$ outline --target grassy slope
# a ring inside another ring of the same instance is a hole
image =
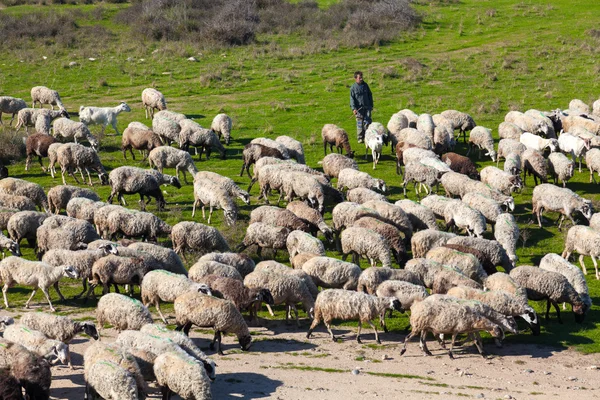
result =
[[[119,6],[103,5],[102,20],[94,21],[87,15],[97,6],[82,6],[81,26],[98,23],[123,36],[98,48],[65,49],[34,44],[27,48],[0,55],[0,89],[1,93],[29,99],[29,88],[42,84],[58,90],[69,110],[76,111],[80,105],[112,105],[127,100],[134,112],[119,117],[120,131],[132,120],[145,121],[139,96],[144,87],[153,86],[165,93],[170,109],[190,115],[206,126],[217,112],[226,112],[234,118],[233,142],[228,151],[228,159],[198,162],[199,169],[210,169],[231,177],[245,187],[248,177],[239,178],[241,149],[252,137],[287,134],[304,142],[308,164],[314,167],[321,157],[320,130],[324,123],[336,123],[348,131],[355,147],[354,126],[348,106],[348,91],[354,69],[362,69],[374,93],[376,107],[373,118],[385,124],[392,114],[403,107],[433,114],[449,108],[468,111],[479,124],[495,130],[506,112],[514,108],[521,110],[567,108],[570,99],[579,98],[591,104],[598,94],[598,64],[597,43],[585,32],[593,27],[600,4],[587,0],[577,8],[563,0],[548,5],[541,1],[518,2],[506,0],[491,2],[471,0],[448,6],[418,6],[425,16],[423,26],[395,42],[377,48],[348,50],[332,45],[308,43],[297,37],[259,37],[259,45],[215,51],[199,51],[189,44],[134,43],[127,40],[126,29],[110,21]],[[551,319],[541,339],[522,335],[510,340],[572,345],[585,352],[599,352],[598,307],[593,308],[584,326],[575,326],[569,312],[564,318],[566,324],[561,326]],[[531,184],[517,199],[516,215],[522,228],[532,231],[526,247],[518,250],[522,263],[535,263],[547,252],[561,252],[564,233],[553,227],[538,228],[530,223]],[[182,219],[191,219],[192,187],[188,186],[178,190],[166,188],[170,212],[158,214],[172,224]],[[390,200],[401,199],[401,180],[394,174],[394,161],[386,148],[380,166],[372,175],[384,178],[392,188]],[[109,169],[123,164],[118,137],[107,136],[103,142],[102,158]],[[47,188],[60,183],[60,179],[52,180],[36,167],[27,174],[20,163],[11,168],[11,174],[38,182]],[[574,177],[569,187],[598,201],[597,188],[589,183],[586,171]],[[241,221],[236,229],[222,227],[234,245],[240,242],[251,207],[241,207]],[[594,304],[599,302],[600,286],[590,274],[589,284]],[[11,289],[9,298],[17,303],[24,301],[25,290]],[[391,328],[404,328],[408,321],[404,317],[392,319]],[[29,7],[13,7],[1,12],[22,13],[31,11]],[[362,170],[372,172],[370,164],[360,159]],[[106,199],[108,187],[97,187],[98,192]],[[221,214],[217,211],[212,220],[221,225]],[[196,64],[185,59],[191,55],[200,60]],[[407,58],[416,59],[422,67],[415,67]],[[461,143],[456,150],[464,154],[467,150]],[[47,6],[48,10],[65,10],[60,6]],[[72,68],[66,67],[71,60],[80,64]],[[28,258],[33,254],[25,245]],[[492,164],[483,160],[481,167]]]

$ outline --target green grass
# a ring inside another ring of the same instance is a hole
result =
[[[243,188],[250,182],[247,176],[239,177],[242,147],[254,137],[288,135],[304,143],[307,163],[314,168],[323,155],[319,134],[324,123],[334,123],[349,131],[352,147],[358,150],[360,169],[388,181],[390,201],[402,199],[401,180],[395,173],[395,161],[387,147],[376,171],[362,156],[364,148],[356,143],[354,122],[347,101],[354,70],[361,69],[375,96],[374,120],[386,124],[390,116],[402,108],[434,114],[450,108],[469,112],[479,124],[496,130],[508,110],[567,108],[572,97],[591,103],[600,91],[598,40],[587,32],[597,27],[598,1],[583,0],[577,8],[565,0],[557,0],[551,5],[539,0],[525,2],[502,0],[491,2],[468,0],[457,3],[432,2],[415,6],[424,16],[422,26],[391,43],[371,48],[350,49],[307,40],[300,36],[259,34],[256,45],[207,51],[192,43],[133,41],[127,36],[128,28],[113,21],[114,14],[128,5],[35,6],[35,11],[58,12],[80,10],[76,21],[81,28],[99,24],[114,34],[112,41],[104,41],[97,47],[66,48],[48,41],[5,50],[0,56],[0,94],[30,99],[29,90],[36,85],[45,85],[58,90],[69,111],[76,112],[80,105],[111,106],[126,100],[134,111],[119,115],[120,132],[133,120],[145,122],[140,96],[143,89],[152,85],[165,94],[171,110],[185,113],[207,127],[216,113],[227,112],[233,119],[232,143],[227,150],[227,159],[202,160],[197,165],[233,178]],[[564,312],[564,325],[558,324],[553,313],[549,322],[542,321],[542,336],[535,338],[528,334],[507,337],[509,343],[540,343],[592,353],[600,351],[599,307],[594,305],[583,325],[574,325],[571,311]],[[566,229],[560,232],[550,222],[541,229],[531,222],[532,181],[516,198],[515,214],[521,229],[531,232],[525,247],[519,245],[520,264],[536,264],[545,253],[562,251]],[[193,199],[191,184],[179,189],[165,187],[168,211],[156,214],[171,224],[190,219]],[[127,164],[145,166],[139,159],[123,161],[119,139],[109,127],[102,142],[101,157],[108,170]],[[255,196],[251,206],[241,205],[237,227],[224,227],[221,211],[214,211],[213,220],[234,247],[240,242],[251,211],[256,205]],[[27,173],[22,161],[10,166],[10,175],[35,181],[47,189],[62,183],[60,177],[53,179],[34,165]],[[574,176],[568,187],[593,200],[599,210],[598,187],[589,183],[586,170]],[[57,307],[64,313],[92,313],[97,303],[68,300],[63,305],[50,290]],[[8,292],[10,303],[20,310],[31,290],[16,286]],[[391,332],[402,332],[408,325],[407,315],[397,314],[387,322]],[[60,286],[67,299],[80,291],[80,282],[68,281]],[[588,275],[591,297],[596,305],[600,300],[600,282]],[[24,14],[34,10],[33,5],[4,8],[0,13]],[[108,198],[109,188],[95,185],[102,199]],[[23,243],[24,257],[34,259],[33,251]],[[287,263],[286,253],[279,251],[276,260]],[[493,163],[485,158],[477,162],[480,168]],[[126,196],[131,207],[137,207],[135,196]],[[466,147],[460,142],[455,151],[466,154]],[[275,319],[284,319],[283,308],[279,307]],[[332,0],[321,0],[319,6],[328,7]],[[172,306],[167,304],[162,310],[172,315]],[[330,246],[327,255],[340,256]],[[545,305],[534,304],[541,315]],[[558,215],[549,213],[548,218],[554,222]],[[43,300],[39,292],[32,304]],[[193,55],[199,62],[186,61]],[[408,197],[416,199],[410,187]],[[79,65],[67,67],[72,60]],[[156,211],[154,203],[147,210]],[[326,219],[332,218],[328,207]],[[165,237],[160,242],[170,245]]]

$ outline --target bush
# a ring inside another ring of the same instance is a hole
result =
[[[49,13],[32,13],[19,16],[0,14],[0,44],[5,45],[13,45],[25,40],[53,39],[57,42],[66,43],[72,43],[72,38],[75,33],[77,26],[73,18],[69,16]]]
[[[24,138],[22,135],[7,127],[0,127],[0,143],[3,143],[0,147],[0,165],[4,164],[6,165],[23,159],[25,154],[25,149]]]

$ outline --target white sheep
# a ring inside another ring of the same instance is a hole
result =
[[[104,133],[106,126],[110,124],[118,135],[120,134],[117,127],[117,117],[120,112],[131,112],[130,107],[125,102],[121,102],[118,106],[112,107],[87,107],[81,106],[79,110],[79,115],[80,121],[87,125],[91,125],[95,124],[102,125],[102,136]]]
[[[90,132],[88,128],[84,123],[73,121],[68,118],[63,117],[55,120],[53,124],[53,136],[58,137],[58,135],[68,139],[73,139],[75,143],[82,140],[87,140],[97,152],[99,148],[99,142]]]
[[[27,107],[27,105],[23,99],[6,96],[0,96],[0,125],[3,124],[1,119],[2,113],[12,114],[10,124],[12,127],[12,122],[19,111]]]
[[[377,131],[372,128],[372,123],[367,130],[365,134],[365,139],[364,139],[366,150],[370,149],[372,154],[373,162],[373,169],[375,169],[381,155],[383,144],[383,136],[379,135]],[[367,154],[365,154],[365,159],[367,158]]]
[[[194,201],[192,214],[192,218],[194,217],[196,208],[199,204],[202,204],[202,215],[205,220],[205,206],[209,206],[210,210],[209,211],[208,224],[210,224],[213,208],[223,209],[226,224],[232,226],[236,224],[238,210],[234,200],[224,188],[210,180],[206,179],[198,179],[194,181]]]
[[[562,133],[558,139],[558,143],[561,151],[570,154],[572,157],[573,162],[576,162],[577,158],[579,158],[579,172],[581,172],[581,162],[587,150],[590,150],[590,139],[583,139],[568,133]]]
[[[32,107],[35,108],[35,104],[39,103],[41,108],[43,104],[47,104],[51,105],[52,110],[54,110],[54,106],[58,106],[60,110],[65,110],[64,104],[63,104],[57,91],[48,88],[44,86],[36,86],[31,89]]]
[[[532,213],[537,216],[539,227],[541,227],[542,211],[560,212],[562,214],[558,226],[560,228],[565,217],[568,217],[575,226],[575,221],[572,215],[573,212],[578,211],[588,220],[592,217],[593,209],[591,200],[584,199],[570,189],[565,188],[561,188],[551,184],[540,184],[534,188],[532,198]]]
[[[166,393],[169,398],[173,392],[185,399],[208,400],[212,400],[210,381],[207,375],[204,367],[201,363],[197,363],[195,359],[184,352],[180,351],[173,351],[160,354],[154,361],[154,365],[153,370],[162,393]]]
[[[179,179],[180,172],[183,172],[183,177],[186,184],[188,183],[186,173],[186,169],[194,177],[198,170],[193,161],[191,156],[187,151],[181,150],[168,146],[160,146],[150,151],[148,157],[148,161],[151,168],[156,167],[161,174],[164,168],[176,168],[176,175]]]
[[[323,243],[317,238],[305,232],[298,230],[294,230],[287,236],[286,245],[289,254],[290,262],[297,254],[306,253],[318,254],[324,256],[325,254],[325,249]]]
[[[552,153],[558,151],[559,147],[557,139],[554,138],[546,139],[528,132],[523,132],[519,139],[520,143],[524,144],[528,148],[543,152],[544,149],[549,148]]]
[[[478,158],[480,155],[480,150],[484,149],[488,152],[484,154],[491,157],[492,161],[496,161],[496,156],[497,154],[494,149],[494,141],[491,133],[491,129],[486,128],[481,126],[477,126],[470,131],[469,144],[469,149],[467,153],[468,156],[475,146],[478,148]]]
[[[232,119],[226,114],[222,113],[216,115],[213,120],[211,124],[211,130],[218,134],[219,140],[223,135],[226,145],[229,145],[231,139]]]
[[[568,260],[572,252],[575,251],[580,254],[579,259],[584,274],[587,275],[587,271],[584,262],[584,256],[591,256],[595,269],[596,279],[600,279],[600,276],[598,268],[597,258],[600,258],[600,232],[597,231],[589,227],[581,225],[574,225],[568,230],[565,242],[565,246],[562,257]]]
[[[147,120],[149,114],[150,114],[150,118],[154,118],[154,109],[157,109],[159,111],[166,110],[167,106],[165,98],[163,94],[159,91],[153,88],[147,88],[142,91],[141,97],[143,106],[145,110],[145,116]]]
[[[480,172],[482,182],[497,190],[501,193],[507,196],[510,196],[512,192],[517,191],[523,187],[523,183],[520,177],[499,169],[494,166],[488,166],[483,168]]]
[[[594,172],[598,173],[600,177],[600,149],[592,148],[587,152],[585,157],[586,161],[586,165],[590,172],[590,183],[597,183],[594,176]]]
[[[75,174],[77,169],[80,173],[83,181],[85,181],[83,170],[87,173],[89,186],[93,186],[90,170],[97,171],[100,181],[103,185],[108,183],[108,175],[101,161],[97,152],[80,144],[71,143],[67,143],[57,148],[56,153],[56,161],[60,164],[63,185],[66,185],[65,174],[67,173],[74,178],[79,185],[79,181]]]
[[[142,326],[153,322],[150,312],[141,302],[131,297],[115,293],[107,293],[102,296],[98,302],[96,310],[96,316],[98,327],[103,327],[106,322],[119,331],[130,329],[131,330],[139,330]]]
[[[365,187],[369,189],[376,190],[385,193],[386,189],[386,185],[383,180],[371,177],[369,174],[349,168],[345,168],[340,171],[338,176],[337,189],[341,190],[345,188],[350,189],[358,187]]]
[[[461,201],[461,202],[450,203],[444,210],[444,217],[447,227],[455,226],[460,229],[465,229],[469,236],[475,235],[477,237],[481,237],[486,229],[486,220],[482,213],[470,207]]]
[[[371,266],[375,266],[377,259],[381,262],[383,267],[391,267],[390,245],[382,235],[369,229],[360,227],[349,227],[342,232],[341,237],[342,255],[342,260],[345,261],[348,255],[352,253],[354,263],[359,265],[359,257],[363,256],[369,260]]]
[[[320,256],[316,256],[306,261],[302,266],[302,270],[308,274],[312,278],[316,285],[325,288],[335,288],[353,290],[357,288],[359,278],[362,271],[356,264],[342,261],[335,258]]]
[[[174,249],[176,253],[182,255],[186,260],[185,251],[199,251],[203,253],[208,253],[214,251],[229,252],[230,248],[226,240],[216,228],[194,222],[184,221],[173,226],[171,234]]]
[[[41,332],[21,324],[13,324],[7,326],[3,333],[4,339],[20,344],[32,352],[47,359],[55,357],[63,364],[68,364],[71,369],[73,369],[72,365],[70,361],[68,345],[60,341],[48,338]]]
[[[548,161],[549,172],[554,178],[554,183],[557,184],[559,180],[562,182],[563,187],[566,187],[566,182],[570,180],[573,176],[574,172],[575,164],[573,160],[569,160],[565,155],[559,152],[549,154]],[[586,164],[588,158],[586,153]]]
[[[274,141],[281,143],[286,147],[291,158],[295,159],[299,164],[305,164],[305,158],[304,149],[301,142],[288,136],[282,135],[284,136],[278,136]]]

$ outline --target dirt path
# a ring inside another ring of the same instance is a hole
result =
[[[198,330],[192,331],[191,335],[199,346],[215,359],[218,365],[216,381],[212,385],[213,399],[275,399],[288,400],[303,399],[344,400],[369,398],[390,399],[404,398],[413,399],[436,398],[442,399],[475,398],[500,399],[535,399],[575,397],[579,400],[599,398],[598,383],[600,376],[600,355],[582,355],[572,350],[534,345],[508,344],[500,350],[491,343],[486,343],[486,349],[492,356],[484,360],[470,343],[456,349],[456,359],[452,361],[438,343],[429,343],[434,357],[423,357],[417,341],[411,342],[405,355],[399,356],[404,334],[381,334],[383,345],[376,345],[372,332],[368,329],[363,331],[363,344],[356,344],[354,328],[342,327],[333,331],[344,340],[333,343],[323,326],[317,328],[310,341],[305,338],[307,320],[301,330],[278,321],[266,321],[268,328],[251,328],[255,341],[250,352],[241,352],[234,337],[228,336],[223,339],[225,356],[219,356],[208,350],[208,342],[212,337],[211,333]],[[84,387],[82,357],[88,342],[78,337],[71,345],[73,363],[77,366],[74,371],[62,366],[52,367],[53,382],[50,396],[54,399],[83,399]],[[102,332],[102,340],[113,342],[117,333],[111,329]],[[151,398],[160,398],[159,391],[154,388]],[[4,310],[0,310],[0,315],[8,313]]]

